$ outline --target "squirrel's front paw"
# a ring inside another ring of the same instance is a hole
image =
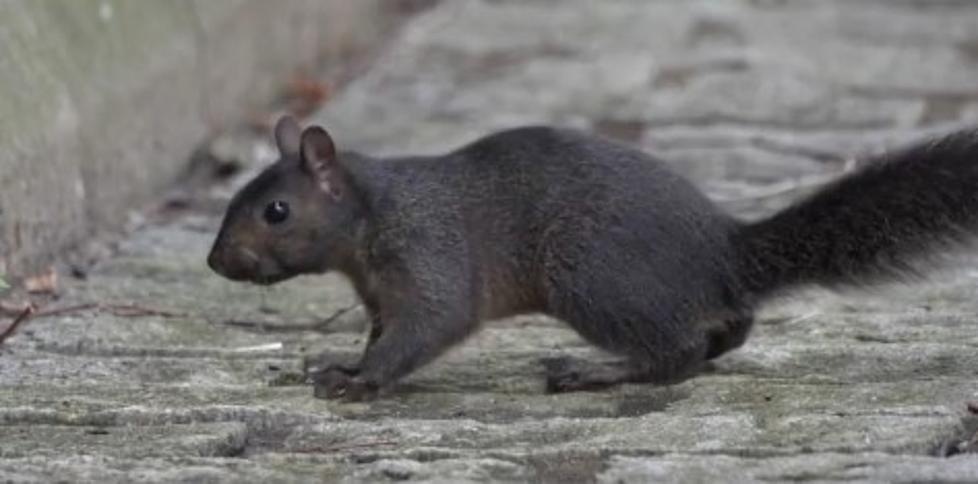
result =
[[[339,366],[335,366],[319,372],[313,376],[314,397],[324,399],[341,399],[352,402],[372,400],[378,391],[376,386],[364,380],[349,370]]]

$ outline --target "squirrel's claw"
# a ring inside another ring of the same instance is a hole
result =
[[[310,375],[314,386],[314,397],[332,400],[341,399],[351,402],[355,402],[372,400],[376,395],[377,387],[364,380],[348,369],[338,366],[334,366]]]

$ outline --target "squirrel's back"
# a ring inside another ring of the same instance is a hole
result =
[[[441,157],[395,161],[380,161],[398,181],[386,185],[396,187],[387,193],[390,217],[382,215],[387,231],[396,224],[399,243],[408,232],[427,245],[433,240],[464,246],[475,280],[484,281],[483,294],[519,292],[517,309],[540,309],[548,277],[576,277],[586,271],[588,277],[602,277],[615,282],[604,286],[621,297],[652,299],[664,292],[680,296],[669,318],[688,318],[730,309],[734,254],[730,239],[738,224],[665,163],[641,151],[609,140],[570,130],[541,127],[523,127],[492,134]]]

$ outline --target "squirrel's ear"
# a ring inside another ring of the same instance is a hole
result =
[[[297,122],[292,116],[286,115],[279,119],[274,128],[274,135],[277,146],[282,156],[295,155],[299,154],[301,130]]]
[[[338,187],[334,182],[336,171],[336,153],[335,146],[331,137],[324,129],[318,126],[308,127],[302,134],[300,157],[303,168],[306,172],[315,178],[321,188],[334,196],[338,196]]]

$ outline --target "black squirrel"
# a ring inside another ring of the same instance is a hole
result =
[[[673,383],[691,376],[707,361],[744,344],[752,325],[754,307],[777,292],[805,284],[864,284],[913,273],[925,256],[966,240],[978,226],[978,131],[963,131],[884,155],[795,205],[759,222],[744,223],[725,213],[660,160],[630,147],[586,133],[546,127],[526,127],[497,132],[442,156],[378,159],[351,152],[337,152],[329,134],[317,125],[302,131],[294,119],[284,116],[274,129],[281,157],[233,197],[207,262],[212,269],[229,279],[271,284],[300,274],[339,271],[349,277],[372,322],[365,352],[357,365],[332,364],[309,372],[319,396],[365,399],[438,356],[477,330],[482,321],[533,312],[549,314],[567,323],[590,342],[623,358],[609,365],[562,358],[548,362],[547,389],[553,392],[596,389],[627,382]]]

